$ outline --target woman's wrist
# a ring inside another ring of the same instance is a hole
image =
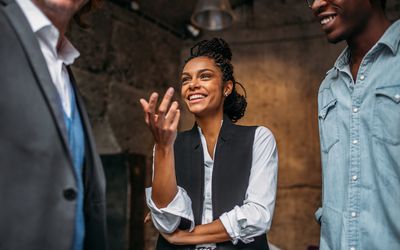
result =
[[[174,149],[172,144],[162,144],[156,143],[155,146],[155,151],[157,154],[166,155],[167,155],[173,152],[173,148]]]
[[[225,229],[219,225],[220,221],[215,221],[210,224],[199,225],[195,227],[193,231],[189,232],[189,231],[178,230],[171,234],[163,234],[164,238],[171,243],[177,245],[195,245],[202,244],[215,243],[222,242],[230,240],[230,238]]]

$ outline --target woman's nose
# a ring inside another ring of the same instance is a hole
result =
[[[194,89],[198,87],[199,85],[199,83],[197,79],[192,79],[194,80],[190,81],[189,86],[190,89]]]

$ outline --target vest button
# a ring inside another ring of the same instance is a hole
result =
[[[65,190],[64,189],[63,194],[65,199],[69,201],[71,201],[75,200],[77,196],[77,192],[74,189],[70,188]]]

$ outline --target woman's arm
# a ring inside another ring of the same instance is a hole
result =
[[[149,102],[143,99],[140,100],[145,114],[145,121],[153,135],[155,141],[154,164],[154,176],[152,186],[152,192],[151,197],[157,207],[166,207],[175,197],[178,191],[175,174],[174,155],[174,150],[173,146],[177,133],[177,127],[179,122],[180,114],[177,102],[173,102],[168,110],[174,92],[173,88],[169,88],[166,93],[157,111],[156,106],[158,98],[157,92],[150,95]]]
[[[196,226],[193,231],[189,232],[190,231],[176,230],[174,233],[170,234],[161,233],[166,240],[172,244],[179,245],[194,245],[212,243],[216,243],[223,242],[227,241],[231,239],[224,226],[221,221],[218,219],[210,223]]]
[[[156,109],[158,94],[156,93],[151,94],[148,102],[143,99],[140,100],[145,116],[145,121],[153,135],[155,143],[153,155],[153,176],[152,187],[146,189],[146,202],[151,212],[153,223],[160,232],[174,232],[181,222],[181,218],[185,218],[191,222],[190,230],[194,228],[194,219],[193,212],[191,208],[191,201],[185,190],[177,186],[175,171],[174,144],[177,134],[177,127],[179,122],[180,114],[178,107],[178,103],[174,102],[170,105],[174,92],[173,88],[169,87],[157,111]]]
[[[193,212],[191,206],[191,200],[190,198],[184,189],[178,186],[178,191],[176,195],[172,201],[166,207],[160,208],[157,207],[152,200],[151,195],[151,188],[146,188],[146,201],[151,213],[151,219],[154,225],[159,232],[164,233],[171,233],[175,231],[180,224],[182,217],[190,222],[189,231],[193,230],[194,226],[194,217]]]

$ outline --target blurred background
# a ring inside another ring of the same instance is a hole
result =
[[[86,103],[107,177],[108,215],[110,249],[152,250],[158,234],[152,226],[143,224],[143,219],[147,211],[144,198],[144,188],[150,186],[153,139],[145,126],[139,98],[149,96],[152,91],[164,92],[169,85],[179,89],[180,72],[191,47],[196,41],[213,37],[222,37],[229,43],[233,52],[233,62],[236,79],[244,85],[247,91],[248,105],[246,116],[238,123],[265,126],[272,130],[277,140],[280,160],[277,201],[272,227],[268,235],[269,241],[280,249],[306,249],[319,244],[319,226],[314,219],[314,212],[320,204],[321,194],[321,178],[317,116],[317,95],[319,84],[346,44],[331,45],[327,42],[320,26],[303,0],[228,0],[220,2],[229,3],[231,9],[223,7],[223,17],[212,11],[204,16],[198,15],[202,12],[200,0],[106,0],[100,8],[86,17],[89,28],[84,30],[73,24],[68,35],[81,53],[81,57],[74,65],[73,70]],[[400,4],[398,0],[388,0],[387,15],[393,20],[400,18]],[[180,125],[181,130],[191,128],[194,119],[184,110]]]

